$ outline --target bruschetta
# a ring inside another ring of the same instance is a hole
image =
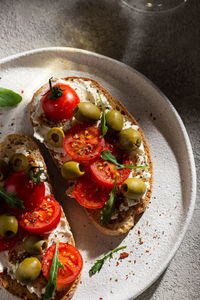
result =
[[[83,261],[80,253],[75,247],[74,239],[69,225],[62,208],[58,202],[54,199],[51,183],[47,174],[47,169],[43,158],[37,145],[32,138],[22,134],[13,134],[8,136],[0,145],[0,199],[1,203],[0,208],[0,284],[7,290],[14,295],[23,299],[29,300],[50,299],[70,299],[77,287],[80,277]],[[68,268],[69,265],[73,265],[73,268]]]
[[[34,137],[46,146],[62,175],[67,181],[67,195],[74,198],[85,208],[88,215],[99,230],[109,235],[118,235],[128,232],[134,225],[136,216],[143,213],[149,202],[152,190],[153,174],[152,162],[149,148],[141,128],[133,117],[120,102],[109,93],[106,89],[93,79],[80,77],[68,77],[61,79],[54,78],[34,93],[31,103],[30,117],[34,132]]]

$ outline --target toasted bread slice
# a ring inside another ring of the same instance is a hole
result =
[[[12,134],[7,137],[0,145],[0,159],[9,158],[13,153],[17,151],[17,149],[22,149],[29,153],[30,153],[30,160],[32,156],[43,165],[44,170],[46,170],[46,165],[39,149],[37,145],[33,139],[28,136],[21,134]],[[3,274],[0,274],[0,284],[8,291],[14,295],[22,299],[27,300],[37,300],[42,299],[35,294],[30,292],[25,285],[22,285],[15,280],[10,277],[6,270]],[[56,291],[55,299],[61,300],[65,300],[70,299],[75,291],[80,280],[80,274],[79,277],[73,282],[67,285],[60,291]],[[42,274],[37,280],[41,286],[45,288],[47,281]],[[73,245],[75,244],[74,239],[72,233],[68,241],[68,242]],[[51,194],[53,194],[52,187],[49,180],[48,184]],[[9,254],[15,254],[15,247],[9,251]],[[67,227],[66,229],[70,230],[70,226],[66,220]],[[62,217],[66,219],[66,218],[62,210]]]
[[[153,170],[152,161],[149,148],[142,130],[137,122],[133,117],[121,103],[120,101],[115,98],[103,87],[97,82],[92,79],[88,78],[80,77],[67,77],[62,80],[72,81],[76,80],[91,81],[91,87],[95,88],[98,92],[104,95],[109,103],[113,109],[118,109],[124,117],[128,121],[133,125],[138,125],[140,134],[141,135],[144,148],[144,152],[147,157],[149,167],[148,171],[151,176],[149,182],[150,187],[149,188],[145,198],[138,204],[129,208],[128,210],[123,212],[123,219],[119,221],[118,219],[111,222],[103,226],[101,224],[101,213],[102,209],[86,209],[87,214],[91,219],[97,228],[104,233],[110,235],[120,235],[125,233],[133,227],[135,223],[135,217],[143,212],[147,206],[149,202],[151,196],[152,190],[153,174]],[[62,165],[66,160],[65,154],[61,153],[58,153],[51,149],[48,149],[54,161],[60,170]],[[35,108],[35,99],[42,93],[40,92],[44,90],[44,86],[34,93],[31,103],[30,118],[33,127],[37,126],[33,116]],[[57,126],[56,123],[49,127]],[[45,87],[48,89],[48,86]]]

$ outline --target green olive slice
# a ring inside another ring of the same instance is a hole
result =
[[[115,110],[111,110],[106,113],[106,121],[108,126],[112,129],[116,131],[121,131],[123,127],[123,117],[121,113],[119,111]]]
[[[20,153],[16,153],[12,155],[10,159],[9,164],[13,172],[19,172],[23,171],[27,168],[29,164],[28,159],[24,154]]]
[[[0,159],[0,181],[2,181],[7,177],[9,169],[8,165],[5,161]]]
[[[74,108],[73,113],[73,115],[78,121],[83,122],[89,123],[97,121],[100,117],[100,109],[95,105],[89,102],[81,102]]]
[[[18,228],[18,222],[15,216],[13,216],[8,214],[4,214],[0,216],[0,236],[3,236],[5,238],[11,238],[17,234]]]
[[[23,247],[29,254],[34,255],[39,255],[43,254],[44,250],[48,247],[48,245],[47,241],[43,239],[40,236],[32,235],[26,238],[23,243]]]
[[[130,152],[136,150],[140,147],[141,143],[141,136],[139,132],[139,131],[136,130],[130,127],[130,128],[125,129],[121,131],[120,130],[119,137],[119,143],[121,147],[122,148],[127,151]]]
[[[25,284],[27,284],[35,280],[40,275],[41,269],[41,264],[39,260],[35,257],[31,257],[24,259],[19,265],[16,271],[16,279],[21,282]]]
[[[141,179],[137,178],[128,178],[122,183],[121,190],[122,194],[127,198],[134,200],[138,200],[143,196],[146,191],[146,185]]]
[[[74,180],[72,179],[76,179],[83,175],[84,175],[84,166],[78,162],[74,161],[68,161],[63,164],[61,169],[61,173],[63,177],[64,178],[70,180],[68,179]]]
[[[52,127],[47,133],[47,134],[46,138],[50,145],[52,145],[54,147],[62,147],[63,143],[64,135],[64,133],[62,129],[58,127]]]

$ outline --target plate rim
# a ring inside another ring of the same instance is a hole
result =
[[[171,111],[174,115],[179,125],[184,137],[186,145],[187,153],[189,160],[190,169],[191,175],[191,181],[190,202],[188,210],[186,215],[185,222],[174,245],[165,260],[162,264],[158,269],[156,275],[151,279],[147,285],[130,298],[126,300],[132,300],[136,298],[140,295],[152,285],[162,274],[168,266],[174,256],[179,248],[183,240],[192,218],[195,207],[197,186],[197,182],[195,162],[192,148],[188,134],[181,118],[175,108],[165,94],[149,79],[144,75],[132,67],[129,66],[122,62],[110,57],[87,50],[71,47],[44,47],[25,51],[12,55],[0,59],[0,65],[7,63],[19,58],[34,54],[39,54],[45,52],[50,52],[80,53],[84,54],[88,56],[92,56],[96,57],[105,61],[105,60],[117,65],[128,70],[133,73],[134,73],[148,85],[156,91],[162,99],[169,107]]]

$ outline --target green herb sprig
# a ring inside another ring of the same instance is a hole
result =
[[[106,255],[105,254],[103,258],[96,261],[96,262],[89,271],[90,276],[94,275],[95,273],[100,271],[103,265],[108,258],[113,258],[113,254],[118,251],[127,247],[128,246],[123,246],[116,248]]]
[[[53,298],[57,285],[57,277],[58,269],[59,267],[63,269],[65,268],[59,260],[58,256],[59,252],[58,247],[59,243],[57,241],[55,252],[53,257],[51,266],[49,274],[48,282],[46,287],[45,292],[43,299],[44,300],[49,300]]]
[[[39,184],[41,182],[46,182],[48,179],[49,178],[47,173],[45,172],[43,168],[36,166],[29,166],[26,171],[26,175],[32,180],[35,185]],[[44,178],[41,178],[42,173],[44,176]]]
[[[18,208],[23,209],[25,208],[23,204],[23,201],[20,199],[14,196],[18,193],[15,192],[11,193],[7,193],[2,186],[1,188],[0,186],[0,196],[5,200],[8,205],[9,206],[13,208]]]
[[[110,197],[108,201],[105,204],[102,210],[101,222],[102,224],[103,225],[110,221],[110,220],[115,208],[115,197],[117,190],[117,180],[118,176],[116,176],[114,184],[112,189],[109,195]]]
[[[100,138],[103,138],[106,134],[108,130],[108,128],[106,124],[105,109],[104,104],[101,98],[100,94],[98,94],[99,96],[100,101],[102,109],[101,124],[101,128],[102,136],[101,134]]]
[[[51,84],[52,76],[49,80],[49,83],[50,91],[48,91],[44,94],[41,96],[46,96],[44,95],[48,94],[48,96],[46,100],[50,99],[55,100],[60,97],[63,96],[63,91],[65,90],[62,90],[59,86],[53,87],[52,86],[52,82]]]
[[[22,101],[22,97],[20,95],[9,89],[1,88],[0,86],[0,107],[9,107],[14,106],[21,102]]]
[[[107,151],[103,151],[101,152],[101,156],[104,160],[109,161],[116,165],[115,169],[124,169],[124,168],[132,170],[133,169],[145,169],[150,167],[148,166],[134,166],[133,164],[129,165],[122,164],[118,163],[117,159],[109,150]]]

